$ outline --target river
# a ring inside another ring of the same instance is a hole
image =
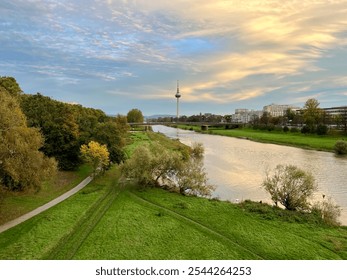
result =
[[[291,164],[299,167],[312,173],[316,180],[318,185],[318,191],[314,194],[314,199],[321,200],[323,195],[330,198],[340,206],[342,211],[340,220],[343,225],[347,225],[347,157],[337,157],[333,153],[310,150],[279,145],[260,143],[247,140],[229,137],[196,133],[196,132],[158,125],[153,127],[153,131],[162,133],[171,138],[178,139],[184,144],[189,145],[195,142],[202,143],[205,149],[205,157],[204,162],[206,171],[208,175],[209,182],[217,187],[213,195],[223,200],[229,200],[235,202],[247,199],[271,203],[270,195],[260,187],[267,170],[272,170],[279,164]]]

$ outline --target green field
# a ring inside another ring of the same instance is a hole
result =
[[[295,212],[276,209],[265,204],[255,203],[232,204],[232,203],[195,197],[189,197],[155,188],[141,189],[129,183],[119,183],[120,172],[118,166],[114,166],[102,176],[95,179],[81,191],[60,204],[21,224],[0,234],[0,259],[160,259],[342,259],[347,260],[347,227],[329,227],[321,223],[316,216],[308,214],[304,215]],[[160,134],[151,133],[145,135],[133,134],[128,152],[136,146],[146,142],[154,145],[159,141],[171,149],[182,149],[177,141],[169,141]]]
[[[325,151],[333,151],[333,148],[337,140],[346,140],[347,136],[336,135],[323,135],[323,136],[308,134],[296,133],[277,131],[269,131],[257,130],[248,128],[230,129],[226,129],[216,128],[210,127],[206,133],[217,135],[227,136],[232,137],[243,138],[255,141],[269,143],[285,145],[303,148],[307,149],[311,149]],[[178,125],[179,128],[184,129],[189,129],[193,130],[197,132],[201,132],[201,128],[197,126]]]
[[[74,187],[89,175],[90,175],[92,170],[90,166],[86,165],[82,165],[77,171],[59,171],[57,175],[53,180],[45,182],[40,190],[36,192],[31,190],[24,192],[11,192],[0,189],[0,225],[16,218],[50,201]]]
[[[0,259],[7,259],[347,259],[347,227],[332,228],[310,221],[289,221],[269,215],[266,210],[255,213],[240,205],[194,197],[187,197],[157,189],[138,190],[132,186],[120,187],[117,183],[118,173],[112,168],[103,178],[99,178],[79,193],[53,208],[18,226],[0,234]]]

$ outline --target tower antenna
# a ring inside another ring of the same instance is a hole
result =
[[[179,91],[179,80],[177,80],[177,91],[175,95],[175,96],[177,100],[177,109],[176,116],[178,122],[179,116],[179,99],[181,96],[180,92]]]

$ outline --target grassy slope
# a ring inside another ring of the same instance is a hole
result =
[[[305,224],[291,223],[279,220],[267,220],[258,215],[251,214],[237,205],[193,197],[186,197],[156,189],[151,189],[144,192],[134,191],[123,191],[100,222],[90,234],[74,256],[75,259],[236,259],[347,259],[347,251],[346,228],[328,228],[311,224]]]
[[[91,167],[84,165],[74,172],[66,171],[59,171],[56,177],[53,181],[45,182],[39,192],[4,192],[0,193],[1,200],[0,201],[0,224],[3,224],[20,216],[50,201],[74,187],[91,173]]]
[[[85,229],[84,225],[86,221],[93,217],[93,215],[102,203],[103,199],[110,191],[114,186],[116,179],[119,175],[114,170],[110,170],[105,177],[94,180],[81,191],[73,196],[54,207],[34,217],[23,223],[0,234],[0,259],[31,259],[54,258],[52,257],[60,258],[60,256],[56,255],[57,247],[64,250],[61,244],[67,242],[70,236],[76,233],[81,234]]]
[[[0,259],[39,259],[43,258],[54,259],[347,259],[347,227],[329,228],[311,222],[307,223],[289,222],[264,215],[251,213],[238,205],[193,197],[186,197],[156,189],[149,189],[145,191],[137,191],[134,187],[120,188],[117,183],[119,175],[115,167],[89,185],[84,190],[53,208],[18,226],[0,234]],[[143,139],[154,144],[162,138],[161,134],[149,134],[140,136],[137,146]],[[170,147],[169,142],[164,142]],[[176,142],[171,148],[176,147]]]
[[[326,151],[333,151],[333,147],[337,140],[344,139],[340,136],[333,136],[327,135],[323,136],[313,135],[307,135],[300,133],[293,133],[287,132],[287,133],[276,131],[264,131],[244,128],[242,129],[229,129],[231,130],[209,128],[207,133],[226,136],[233,137],[246,138],[250,140],[262,142],[278,144],[287,145],[309,149],[321,150]],[[195,126],[186,126],[180,125],[177,127],[184,129],[188,129],[193,128],[196,132],[201,132],[200,127]]]

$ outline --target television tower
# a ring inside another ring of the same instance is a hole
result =
[[[179,118],[179,99],[181,96],[180,92],[179,91],[179,82],[177,79],[177,91],[175,95],[175,96],[177,99],[177,113],[176,118],[177,116],[177,122]]]

